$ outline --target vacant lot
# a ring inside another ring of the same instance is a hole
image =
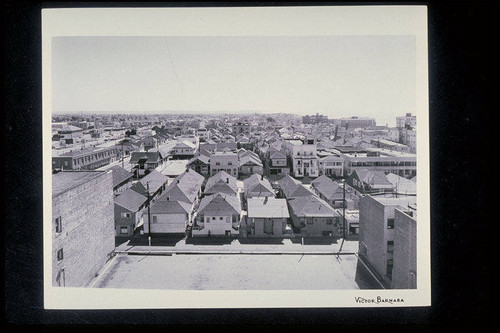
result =
[[[126,255],[117,257],[114,263],[100,279],[96,286],[102,288],[131,288],[189,290],[284,290],[373,289],[377,288],[377,284],[354,255],[286,255],[207,255],[197,254],[193,255],[153,256]]]

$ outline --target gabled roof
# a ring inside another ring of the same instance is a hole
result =
[[[343,159],[335,155],[330,155],[320,158],[320,161],[332,161],[339,162],[343,161]]]
[[[151,206],[150,211],[151,214],[188,214],[191,210],[191,206],[189,203],[173,200],[175,201],[158,200]]]
[[[247,202],[247,209],[249,218],[288,218],[290,217],[286,199],[279,199],[270,197],[268,198],[249,198]]]
[[[255,195],[256,194],[264,196],[267,194],[274,196],[275,195],[274,190],[268,180],[257,174],[253,174],[253,175],[243,181],[246,195],[251,194]]]
[[[125,169],[118,165],[117,165],[110,168],[113,172],[112,171],[113,183],[113,187],[117,186],[123,182],[128,180],[132,178],[133,174],[125,170]]]
[[[150,193],[154,193],[162,186],[168,181],[168,177],[159,172],[155,170],[154,170],[140,180],[138,181],[146,188],[148,183],[149,185],[149,189]]]
[[[320,194],[328,200],[330,200],[336,198],[342,198],[343,196],[343,190],[337,182],[333,182],[330,184],[323,183],[319,183],[315,185],[313,185],[317,190]]]
[[[321,175],[312,181],[311,183],[313,186],[321,184],[325,184],[330,185],[335,182],[332,179],[325,175]]]
[[[297,197],[310,196],[315,194],[312,191],[308,189],[299,181],[295,179],[288,175],[277,181],[283,192],[288,199]]]
[[[215,193],[219,192],[226,193],[231,193],[236,194],[238,190],[237,183],[237,179],[224,171],[219,171],[217,174],[209,178],[206,185],[205,189],[205,193]]]
[[[114,198],[114,203],[132,212],[137,212],[140,206],[147,202],[147,198],[143,195],[142,195],[131,189],[127,189],[126,191]]]
[[[226,216],[241,213],[241,205],[238,198],[233,195],[229,195],[222,193],[217,193],[204,197],[201,201],[198,210],[198,214],[212,215],[219,216]]]
[[[248,165],[261,166],[262,166],[262,161],[261,163],[260,159],[256,158],[255,157],[250,155],[245,155],[247,156],[243,156],[240,160],[240,166]]]
[[[130,164],[137,164],[139,160],[144,159],[146,159],[146,163],[158,163],[162,158],[162,156],[160,152],[155,151],[153,152],[133,152],[131,153]]]
[[[387,178],[387,177],[383,171],[375,171],[367,169],[360,169],[354,171],[357,175],[360,181],[361,181],[372,186],[379,186],[392,185],[392,184]]]
[[[416,194],[417,192],[416,182],[415,182],[411,180],[392,173],[389,173],[386,177],[393,185],[397,191],[397,193],[399,193]]]
[[[209,156],[208,156],[201,154],[194,157],[189,160],[188,165],[189,165],[195,162],[195,161],[199,161],[205,164],[209,165],[210,160]]]
[[[139,182],[135,182],[130,188],[132,190],[136,192],[145,196],[147,196],[147,191],[146,186]]]
[[[310,196],[305,198],[296,198],[288,200],[289,205],[293,212],[297,217],[335,217],[340,215],[336,211],[323,200],[316,196]]]
[[[273,152],[270,155],[270,159],[283,159],[285,158],[286,160],[286,156],[282,153],[279,151],[277,150]],[[269,150],[271,150],[270,148]]]

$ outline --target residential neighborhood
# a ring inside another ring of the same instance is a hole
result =
[[[408,113],[396,118],[397,127],[379,126],[374,118],[353,117],[333,119],[319,114],[307,116],[280,113],[208,114],[193,115],[180,114],[134,115],[71,114],[54,116],[52,134],[53,286],[89,286],[107,262],[116,257],[155,250],[159,253],[180,253],[190,248],[197,253],[213,253],[215,244],[225,244],[238,253],[295,253],[308,246],[309,250],[356,257],[373,278],[372,288],[416,288],[416,176],[415,116]],[[74,249],[86,248],[83,254]]]

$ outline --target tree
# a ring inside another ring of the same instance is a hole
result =
[[[275,122],[275,119],[271,117],[267,117],[266,120],[269,122]]]

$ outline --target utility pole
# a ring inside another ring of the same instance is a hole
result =
[[[346,203],[345,196],[345,190],[346,182],[344,177],[343,182],[343,234],[344,240],[346,237],[346,227],[345,210]]]
[[[123,144],[123,140],[121,141],[122,153],[122,168],[124,168],[124,153]]]
[[[150,214],[150,201],[149,186],[149,182],[147,182],[147,196],[148,214],[148,241],[150,247],[151,245],[151,231]]]

